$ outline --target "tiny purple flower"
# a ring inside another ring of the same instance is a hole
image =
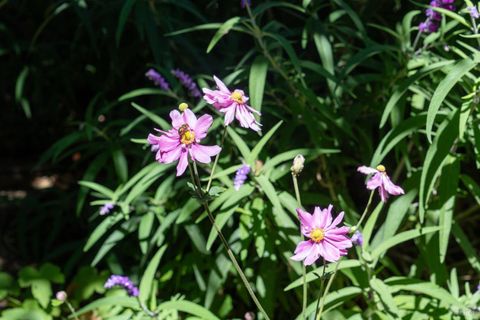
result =
[[[169,91],[170,89],[168,82],[155,70],[154,69],[150,69],[146,72],[145,76],[150,80],[157,86],[161,88],[162,90]]]
[[[244,8],[247,6],[249,6],[250,8],[251,4],[251,0],[241,0],[241,7]]]
[[[243,184],[244,184],[247,179],[251,169],[249,165],[244,164],[241,168],[237,170],[235,175],[234,182],[234,188],[237,192]]]
[[[175,69],[171,71],[174,76],[179,79],[180,83],[188,90],[190,95],[195,98],[200,98],[202,95],[197,85],[193,80],[190,75],[187,74],[179,69]]]
[[[103,286],[107,289],[117,286],[123,287],[127,292],[128,295],[132,297],[137,297],[139,294],[139,290],[127,276],[115,275],[111,275],[107,280]]]
[[[480,283],[479,283],[476,288],[476,292],[480,292]]]
[[[351,238],[351,240],[354,245],[359,246],[361,247],[363,244],[363,236],[361,232],[357,230],[353,235]]]
[[[480,16],[480,12],[479,14],[478,10],[476,6],[471,6],[467,7],[468,12],[469,10],[470,16],[474,19],[478,19]]]
[[[111,212],[111,211],[114,207],[115,205],[112,203],[107,203],[101,207],[100,211],[100,215],[105,215]]]

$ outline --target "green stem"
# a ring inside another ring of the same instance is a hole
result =
[[[270,320],[270,319],[254,292],[253,289],[235,257],[235,256],[221,230],[218,226],[214,217],[211,212],[208,204],[204,197],[203,191],[202,191],[199,177],[197,167],[195,162],[193,162],[193,173],[192,171],[192,167],[189,162],[189,168],[191,172],[192,177],[192,181],[196,186],[197,192],[211,223],[216,231],[226,251],[236,270],[244,284],[248,292],[255,304],[266,320]]]
[[[307,296],[307,292],[306,271],[306,267],[302,262],[302,275],[303,287],[302,308],[302,318],[305,320],[306,318]],[[297,175],[292,173],[292,177],[294,186],[295,194],[299,209],[300,208],[302,207],[300,194],[298,184]],[[303,241],[304,238],[302,232],[300,232],[300,236]]]
[[[214,162],[211,173],[210,174],[206,189],[207,194],[208,192],[210,189],[210,188],[215,170],[219,159],[220,153],[220,151],[216,156]],[[224,142],[227,131],[227,126],[224,126],[224,130],[222,135],[220,147],[223,149]]]
[[[72,305],[66,300],[65,299],[65,303],[69,309],[72,315],[75,319],[75,320],[79,320],[78,315],[77,317],[76,312]]]
[[[330,277],[322,297],[318,314],[316,318],[316,320],[320,320],[323,312],[325,301],[325,299],[328,294],[329,290],[338,270],[340,263],[340,261],[338,261],[334,272],[331,277]]]
[[[367,204],[361,217],[355,227],[354,230],[357,230],[358,228],[361,224],[364,219],[365,218],[373,199],[373,197],[375,190],[372,190],[370,194],[370,196]]]
[[[147,308],[143,302],[137,296],[137,299],[141,308],[145,314],[151,318],[153,318],[158,319],[158,314],[154,312],[153,312]]]
[[[321,299],[324,287],[325,279],[326,263],[324,259],[323,262],[323,269],[321,279],[320,290],[316,305],[315,312],[315,317],[313,318],[316,318],[318,313],[319,308],[319,304]]]

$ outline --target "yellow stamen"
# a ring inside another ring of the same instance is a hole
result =
[[[313,229],[310,234],[310,238],[315,242],[317,243],[323,240],[324,238],[325,233],[323,229],[317,228],[315,229]]]
[[[194,132],[190,131],[191,130],[186,130],[181,136],[181,143],[187,145],[188,145],[193,143],[195,139],[195,135]]]
[[[186,110],[187,108],[188,110],[188,104],[186,103],[180,103],[178,107],[178,109],[182,112]]]
[[[376,168],[377,170],[381,172],[385,172],[386,170],[385,166],[381,165],[378,165]]]
[[[240,104],[243,104],[243,97],[242,93],[238,91],[234,91],[231,95],[231,99]]]

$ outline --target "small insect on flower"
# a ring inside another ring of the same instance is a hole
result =
[[[404,190],[399,186],[396,185],[392,182],[387,174],[386,169],[383,165],[379,165],[375,168],[365,166],[358,167],[357,171],[367,175],[373,174],[373,176],[368,180],[366,185],[369,190],[375,190],[377,187],[382,201],[386,202],[390,194],[391,195],[399,195],[404,194]]]
[[[245,128],[249,128],[255,131],[260,131],[261,124],[257,122],[254,116],[254,113],[260,116],[260,112],[259,112],[248,105],[247,102],[249,99],[241,89],[235,89],[232,93],[221,80],[214,76],[214,79],[219,90],[211,90],[207,88],[203,88],[204,95],[203,97],[207,103],[211,104],[219,111],[225,114],[224,125],[228,126],[235,118],[239,121],[241,126]]]
[[[352,247],[352,241],[346,236],[349,232],[349,226],[337,227],[343,220],[344,213],[341,211],[333,221],[332,210],[333,206],[329,204],[328,208],[322,210],[320,207],[315,207],[313,215],[301,209],[296,209],[301,225],[301,231],[303,235],[309,239],[298,244],[295,250],[295,254],[291,259],[297,261],[303,260],[305,266],[310,265],[322,257],[329,262],[339,261],[340,257],[347,254],[347,249]]]
[[[135,297],[139,295],[139,290],[127,276],[117,275],[111,275],[107,280],[104,285],[105,288],[108,289],[118,286],[124,288],[129,296]]]
[[[189,156],[193,161],[204,163],[211,163],[211,157],[216,155],[222,150],[218,145],[209,146],[201,145],[199,142],[207,136],[207,132],[212,124],[213,120],[210,115],[204,115],[198,118],[195,115],[191,110],[187,108],[181,113],[177,110],[172,110],[170,113],[173,128],[168,131],[156,130],[162,134],[161,136],[149,135],[147,140],[152,147],[152,151],[156,153],[156,160],[161,163],[171,163],[178,160],[177,171],[177,176],[183,175],[188,165],[188,160]]]

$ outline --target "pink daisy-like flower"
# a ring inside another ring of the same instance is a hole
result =
[[[258,111],[249,106],[247,102],[249,99],[242,90],[235,89],[232,93],[221,80],[214,76],[214,79],[219,90],[212,90],[205,88],[202,89],[205,95],[203,96],[207,103],[211,104],[220,112],[225,113],[225,118],[224,123],[227,127],[235,118],[239,121],[241,126],[245,128],[249,128],[255,131],[260,131],[261,124],[256,121],[253,113],[260,115]]]
[[[382,165],[379,165],[375,168],[365,166],[358,167],[357,171],[367,175],[372,174],[374,175],[368,180],[366,185],[369,190],[375,190],[377,187],[382,201],[386,202],[390,194],[391,195],[399,195],[404,194],[404,190],[400,187],[394,184],[390,179],[386,172],[386,168]]]
[[[302,241],[296,246],[295,254],[291,259],[298,261],[303,260],[304,265],[311,265],[322,256],[327,262],[333,262],[337,261],[343,256],[347,254],[347,249],[352,247],[352,241],[346,236],[349,232],[349,226],[337,227],[342,221],[344,213],[340,212],[334,221],[331,213],[333,206],[329,205],[327,209],[322,209],[319,207],[315,207],[313,215],[301,209],[297,209],[297,213],[300,220],[302,234],[310,240]]]
[[[213,121],[211,115],[204,115],[198,118],[195,115],[190,109],[186,109],[182,114],[177,109],[170,112],[173,128],[167,131],[156,129],[155,130],[163,134],[159,137],[152,134],[148,135],[148,142],[152,147],[152,151],[156,152],[156,160],[161,163],[171,163],[178,160],[177,171],[177,176],[183,175],[188,165],[188,155],[194,161],[205,163],[211,163],[211,157],[215,156],[222,150],[218,145],[210,146],[205,146],[199,144],[202,139],[206,137],[208,131]]]

